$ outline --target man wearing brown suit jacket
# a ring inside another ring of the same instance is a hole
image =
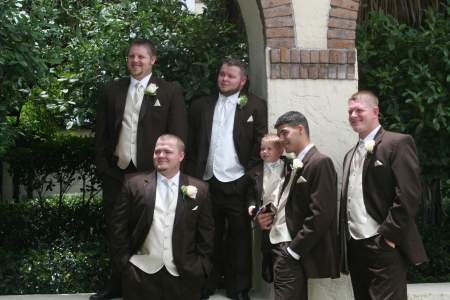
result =
[[[271,205],[272,213],[266,213],[264,207],[257,219],[257,225],[264,230],[270,230],[270,240],[273,245],[275,300],[304,300],[308,298],[307,278],[334,278],[339,277],[339,266],[337,228],[337,175],[332,160],[319,152],[309,139],[309,128],[307,120],[303,114],[291,111],[280,117],[275,124],[280,140],[287,153],[295,153],[296,157],[288,167],[283,190],[277,205]]]
[[[221,276],[222,246],[226,219],[228,223],[228,229],[225,271],[225,287],[230,298],[242,300],[249,299],[248,293],[252,285],[251,226],[246,205],[246,188],[244,175],[245,171],[249,170],[261,160],[259,153],[261,139],[267,131],[267,107],[265,101],[250,93],[242,93],[241,91],[247,79],[247,65],[239,59],[228,58],[223,63],[218,78],[218,86],[220,93],[192,101],[189,117],[189,134],[185,169],[188,174],[208,182],[211,190],[211,198],[216,229],[213,259],[213,271],[205,283],[202,292],[202,299],[208,299],[218,286]]]
[[[148,158],[154,149],[157,138],[163,134],[170,133],[179,136],[185,143],[187,139],[187,118],[184,100],[181,86],[158,79],[152,72],[152,67],[156,60],[156,49],[152,42],[145,39],[136,39],[131,42],[128,55],[127,64],[131,77],[105,86],[98,104],[95,131],[95,155],[97,170],[102,183],[104,208],[106,220],[106,230],[108,241],[110,240],[111,213],[121,186],[124,175],[130,173],[155,170],[153,164]],[[111,258],[111,274],[105,290],[93,295],[89,299],[111,299],[121,296],[121,276]],[[151,87],[148,95],[143,92],[146,87]]]
[[[350,272],[355,299],[407,299],[406,280],[408,260],[415,265],[428,260],[414,220],[421,196],[421,185],[419,179],[419,164],[415,145],[412,136],[386,131],[381,127],[378,118],[378,99],[372,92],[362,91],[352,95],[348,103],[349,122],[354,131],[359,133],[360,142],[348,152],[344,159],[344,170],[340,213],[341,269],[344,274]]]
[[[214,229],[208,184],[202,181],[179,172],[180,164],[184,157],[184,144],[178,137],[168,134],[160,137],[157,141],[153,159],[157,171],[131,174],[126,175],[112,215],[112,248],[115,261],[122,274],[123,282],[123,300],[158,300],[162,299],[195,300],[200,299],[200,291],[203,281],[211,269],[210,255],[213,247]]]

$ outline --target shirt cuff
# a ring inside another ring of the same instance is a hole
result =
[[[287,249],[288,251],[294,259],[298,260],[300,259],[300,255],[299,255],[292,250],[288,247]]]
[[[252,209],[250,208],[255,208],[257,206],[254,205],[252,205],[248,207],[248,210]]]

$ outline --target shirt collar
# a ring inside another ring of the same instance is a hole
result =
[[[273,172],[275,171],[273,167],[273,163],[278,163],[278,164],[280,167],[282,162],[280,158],[277,158],[279,159],[275,162],[264,162],[267,167],[269,167],[269,169]]]
[[[312,142],[311,144],[304,148],[299,154],[296,158],[300,160],[301,161],[302,161],[307,153],[314,145]]]
[[[137,82],[140,82],[143,87],[145,88],[147,87],[152,75],[152,73],[149,74],[149,75],[145,77],[141,80],[140,81],[133,77],[132,76],[130,77],[131,81],[130,83],[133,88],[134,88]]]
[[[174,177],[170,179],[177,188],[179,184],[179,182],[180,172],[178,172]],[[157,182],[158,184],[162,183],[163,178],[164,179],[168,179],[165,176],[158,172],[157,173]]]
[[[225,98],[228,98],[228,102],[229,101],[234,104],[238,103],[237,102],[237,98],[238,100],[239,94],[241,92],[238,92],[230,96],[227,96],[229,97],[222,95],[224,94],[219,93],[219,98],[218,100],[220,101]]]
[[[381,127],[381,125],[378,125],[372,132],[363,139],[361,139],[359,140],[365,143],[367,141],[374,140],[375,136]]]

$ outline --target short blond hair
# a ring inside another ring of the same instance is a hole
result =
[[[370,107],[378,107],[379,103],[378,97],[373,93],[369,91],[359,91],[351,96],[348,102],[350,103],[352,101],[358,101],[362,102],[366,105]]]
[[[171,140],[175,141],[177,149],[180,151],[178,152],[184,152],[185,148],[185,145],[183,141],[178,136],[171,134],[164,134],[158,138],[158,141],[166,141]]]
[[[278,149],[282,149],[283,147],[280,141],[278,136],[275,134],[265,134],[261,140],[261,144],[263,142],[269,143],[271,143]]]

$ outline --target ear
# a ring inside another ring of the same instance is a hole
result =
[[[150,64],[153,65],[155,64],[156,60],[156,56],[151,56]]]
[[[242,77],[241,80],[241,86],[244,86],[247,81],[247,77]]]

